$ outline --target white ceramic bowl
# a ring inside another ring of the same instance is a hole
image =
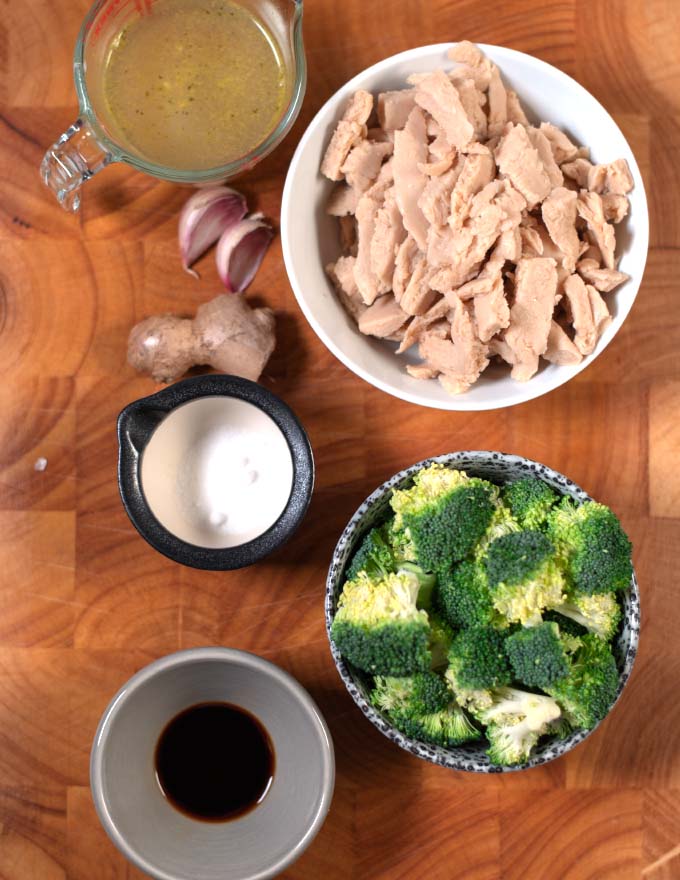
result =
[[[334,784],[334,753],[330,733],[314,701],[295,679],[277,666],[251,653],[217,647],[184,650],[154,661],[131,678],[112,699],[99,724],[91,754],[90,779],[96,810],[108,835],[125,856],[148,875],[159,880],[267,880],[277,876],[302,854],[318,832],[330,807]],[[262,802],[250,812],[228,822],[199,822],[179,812],[163,796],[155,774],[154,753],[157,740],[167,723],[183,710],[200,702],[233,702],[255,715],[264,724],[273,744],[276,761],[273,782]]]
[[[281,236],[287,272],[298,303],[314,331],[331,352],[352,371],[376,387],[406,401],[445,410],[486,410],[523,403],[557,388],[586,368],[614,338],[631,308],[643,276],[648,247],[648,210],[642,179],[634,154],[617,125],[598,101],[571,77],[539,59],[508,48],[480,44],[480,48],[499,66],[506,83],[517,92],[530,118],[555,123],[579,144],[590,146],[593,161],[606,162],[625,157],[634,178],[630,216],[617,227],[617,253],[620,257],[620,270],[629,274],[631,279],[606,298],[614,319],[591,354],[575,366],[557,366],[545,363],[528,383],[515,382],[504,367],[490,366],[471,389],[459,396],[448,396],[437,380],[415,380],[404,371],[405,361],[418,362],[414,351],[398,358],[392,353],[396,345],[362,335],[344,311],[323,268],[340,255],[336,218],[326,215],[325,206],[333,184],[319,173],[320,162],[330,137],[350,95],[361,88],[374,93],[405,87],[408,74],[454,65],[446,58],[450,43],[415,48],[383,60],[354,77],[322,107],[302,137],[289,168],[284,191],[281,215]]]

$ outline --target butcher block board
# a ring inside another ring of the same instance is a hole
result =
[[[99,716],[118,687],[144,664],[175,649],[217,644],[252,650],[291,671],[318,701],[334,736],[338,773],[333,807],[319,836],[300,860],[282,875],[289,880],[635,880],[680,878],[680,606],[677,575],[680,538],[680,182],[680,4],[671,0],[509,0],[505,2],[306,0],[304,22],[310,83],[300,119],[283,145],[239,184],[252,206],[277,219],[286,167],[303,129],[324,101],[352,75],[388,55],[422,44],[467,38],[530,52],[574,76],[609,109],[637,154],[651,206],[651,251],[639,297],[621,333],[594,364],[562,389],[511,410],[466,414],[427,410],[387,397],[347,371],[318,341],[295,305],[276,239],[248,295],[277,309],[279,343],[262,381],[293,407],[310,433],[319,474],[310,513],[292,542],[257,567],[240,572],[210,573],[181,568],[156,553],[137,535],[121,507],[116,482],[115,418],[124,405],[158,387],[125,365],[126,336],[133,323],[155,312],[189,313],[221,290],[211,255],[199,262],[200,282],[181,272],[176,242],[177,214],[189,191],[114,166],[86,186],[81,215],[64,214],[38,180],[42,152],[77,116],[70,57],[87,0],[5,0],[0,21],[0,529],[0,880],[142,880],[114,849],[97,821],[88,786],[88,754]],[[487,776],[448,771],[405,754],[378,733],[357,710],[334,670],[323,625],[324,578],[335,541],[350,515],[371,490],[397,470],[422,458],[458,449],[498,449],[537,459],[566,474],[617,512],[634,543],[643,614],[640,650],[631,680],[616,710],[588,741],[563,759],[528,772]]]

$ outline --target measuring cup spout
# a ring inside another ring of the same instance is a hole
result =
[[[79,119],[70,127],[46,153],[41,164],[41,176],[44,182],[54,194],[63,208],[70,212],[77,212],[81,202],[80,188],[83,183],[114,160],[113,156],[99,144],[92,129],[86,121]]]

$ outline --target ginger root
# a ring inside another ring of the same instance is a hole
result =
[[[147,373],[157,382],[169,383],[180,377],[195,365],[208,365],[221,372],[241,376],[257,382],[275,346],[275,321],[273,311],[268,308],[253,309],[246,303],[244,294],[223,294],[200,306],[194,319],[184,319],[171,315],[149,317],[133,327],[129,335],[127,357],[129,364],[139,371]]]

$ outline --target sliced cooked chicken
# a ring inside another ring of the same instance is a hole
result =
[[[375,230],[377,215],[382,203],[365,193],[359,200],[357,207],[356,216],[358,231],[358,250],[354,273],[357,286],[366,305],[371,305],[379,294],[386,293],[389,289],[389,285],[379,279],[372,267],[371,258],[371,243]]]
[[[401,130],[405,125],[411,112],[415,106],[415,89],[403,89],[379,93],[377,101],[377,114],[381,128],[387,131]]]
[[[496,167],[490,151],[477,154],[472,154],[465,156],[451,196],[450,225],[455,228],[461,228],[469,213],[471,199],[489,183],[493,180],[496,172]]]
[[[358,194],[356,190],[348,186],[344,183],[339,183],[334,188],[327,203],[326,209],[327,213],[333,216],[341,217],[355,213],[358,200]]]
[[[560,166],[565,163],[569,163],[575,160],[578,154],[578,149],[570,140],[567,135],[554,125],[550,123],[543,122],[540,126],[540,130],[550,143],[555,162]]]
[[[509,124],[494,154],[500,172],[510,180],[515,188],[524,196],[530,209],[547,197],[552,187],[551,182],[536,148],[532,144],[524,126]]]
[[[583,279],[601,292],[610,292],[630,278],[630,276],[615,269],[600,268],[598,261],[587,259],[583,259],[577,265],[577,270]]]
[[[520,124],[528,127],[530,124],[522,107],[519,99],[516,93],[512,89],[507,89],[507,117],[509,121],[515,124]]]
[[[590,171],[593,167],[592,163],[588,160],[584,158],[577,158],[561,164],[561,170],[566,177],[576,182],[579,188],[587,188],[588,182],[588,178]]]
[[[545,352],[554,308],[557,288],[557,274],[555,261],[549,258],[522,259],[518,262],[515,274],[515,287],[513,304],[510,310],[510,323],[505,333],[504,338],[512,353],[514,364],[511,373],[512,377],[520,381],[526,381],[534,375],[538,368],[538,359]]]
[[[487,116],[483,109],[486,102],[486,96],[476,87],[474,79],[462,79],[454,84],[457,90],[465,113],[472,125],[474,130],[474,138],[479,141],[487,140]]]
[[[335,181],[343,179],[341,168],[353,146],[361,140],[366,134],[366,123],[371,113],[373,106],[373,96],[365,90],[358,90],[350,99],[344,113],[333,134],[321,164],[321,173],[330,179]]]
[[[564,254],[563,265],[568,271],[573,272],[580,253],[581,243],[576,229],[577,207],[576,208],[577,194],[563,187],[556,187],[542,204],[541,210],[543,220],[552,240]]]
[[[595,327],[597,340],[601,336],[604,331],[611,323],[612,319],[607,306],[601,295],[594,286],[586,285]]]
[[[359,329],[362,333],[382,338],[388,337],[397,331],[407,320],[408,316],[400,307],[391,295],[381,296],[359,316],[358,323]]]
[[[572,275],[565,281],[564,288],[565,298],[568,303],[571,322],[575,331],[574,344],[583,355],[589,355],[594,349],[598,336],[589,295],[582,278],[578,275]]]
[[[508,120],[508,102],[507,93],[502,81],[498,68],[495,65],[491,73],[488,91],[488,132],[490,137],[495,137],[501,135]]]
[[[475,333],[472,319],[468,307],[460,301],[455,307],[451,328],[451,340],[441,339],[429,332],[423,335],[419,343],[419,351],[428,366],[441,372],[440,380],[449,393],[462,393],[473,384],[488,364],[488,347],[480,342]]]
[[[474,128],[465,111],[458,90],[442,70],[437,70],[419,79],[415,91],[415,97],[416,103],[432,116],[441,127],[450,145],[461,150],[470,143],[474,136]]]
[[[606,193],[618,195],[625,195],[633,189],[634,183],[629,167],[625,159],[619,159],[611,163],[593,166],[589,171],[587,183],[588,190],[601,194]]]
[[[327,265],[326,272],[334,283],[341,303],[353,319],[358,322],[366,307],[354,279],[354,266],[356,261],[354,257],[342,256],[334,263]]]
[[[548,340],[547,347],[542,356],[545,360],[560,366],[565,366],[577,364],[582,360],[583,356],[579,350],[559,324],[553,320],[551,324]]]
[[[419,107],[415,107],[410,114],[403,130],[395,132],[393,166],[397,205],[401,212],[404,226],[413,237],[422,251],[426,248],[428,224],[426,219],[418,205],[418,201],[427,182],[427,177],[418,170],[418,163],[426,163],[428,153],[425,117]]]
[[[365,192],[376,180],[384,159],[393,153],[393,145],[389,142],[371,142],[367,140],[363,140],[356,144],[351,150],[342,166],[341,170],[348,184],[359,193]]]
[[[487,342],[500,331],[508,327],[510,320],[510,311],[505,295],[502,276],[500,270],[491,281],[490,290],[481,292],[474,296],[473,303],[474,313],[478,336],[482,342]]]
[[[418,341],[424,332],[435,322],[447,317],[451,312],[451,306],[445,298],[439,298],[426,312],[419,316],[414,317],[409,323],[406,329],[400,345],[397,351],[397,355],[405,351]]]
[[[615,235],[613,227],[605,220],[602,199],[597,193],[581,191],[577,201],[577,212],[586,221],[588,228],[601,252],[604,264],[609,269],[615,269],[614,251],[615,247]]]
[[[618,224],[627,216],[630,205],[627,196],[613,193],[607,193],[602,196],[602,200],[604,215],[606,220]]]
[[[372,271],[387,290],[391,290],[395,267],[395,260],[398,247],[406,237],[406,231],[403,225],[401,214],[396,203],[394,187],[386,190],[383,203],[376,213],[374,230],[370,243],[370,262]]]
[[[484,92],[489,88],[492,72],[496,66],[472,43],[468,41],[460,41],[448,51],[448,57],[453,61],[459,62],[460,66],[449,72],[449,76],[455,81],[460,78],[472,78],[477,88]]]
[[[564,182],[563,175],[553,156],[553,150],[550,142],[542,130],[532,127],[526,129],[529,139],[536,150],[552,187],[561,187]]]

